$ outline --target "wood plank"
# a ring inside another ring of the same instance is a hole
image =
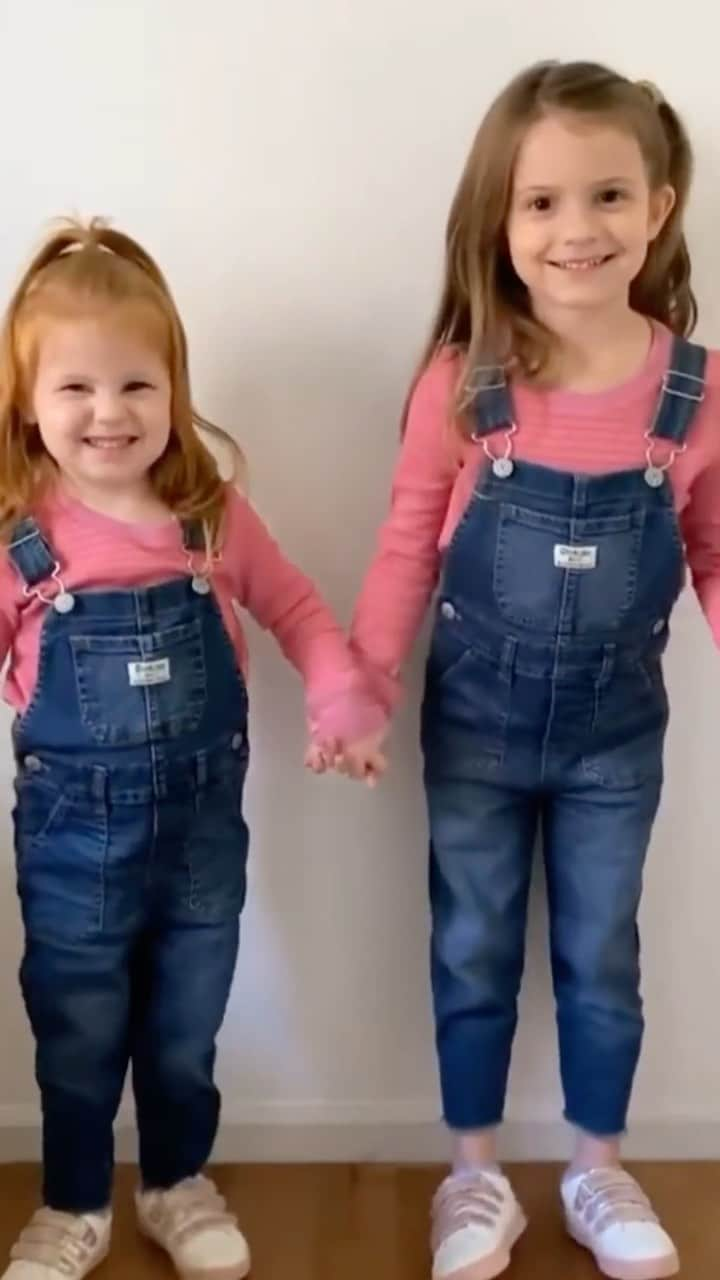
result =
[[[364,1165],[220,1166],[214,1172],[252,1245],[256,1280],[429,1280],[428,1219],[430,1199],[443,1171],[436,1168]],[[680,1248],[686,1280],[720,1280],[720,1163],[638,1164],[632,1167],[653,1200]],[[508,1280],[598,1280],[592,1259],[565,1238],[558,1202],[559,1166],[526,1164],[508,1168],[532,1223],[516,1250]],[[169,1280],[173,1273],[164,1256],[137,1235],[131,1206],[135,1172],[125,1166],[118,1170],[114,1243],[110,1259],[97,1273],[100,1280]],[[0,1166],[0,1262],[35,1206],[40,1178],[36,1166]]]

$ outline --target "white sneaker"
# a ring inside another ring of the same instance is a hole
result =
[[[471,1170],[450,1175],[440,1186],[433,1201],[432,1219],[433,1280],[493,1280],[509,1267],[511,1250],[525,1229],[526,1219],[509,1182],[500,1172]]]
[[[614,1280],[661,1280],[676,1275],[680,1269],[678,1255],[672,1240],[660,1224],[647,1197],[633,1177],[622,1168],[605,1168],[564,1178],[561,1189],[568,1231],[578,1244],[591,1251],[601,1272]]]
[[[43,1208],[36,1212],[11,1251],[11,1262],[1,1280],[82,1280],[105,1259],[109,1251],[111,1231],[111,1213],[74,1215]]]
[[[170,1189],[136,1193],[136,1204],[140,1230],[169,1254],[182,1280],[241,1280],[249,1274],[250,1256],[248,1246],[238,1227],[236,1219],[227,1209],[226,1202],[210,1179],[198,1176],[187,1180]]]

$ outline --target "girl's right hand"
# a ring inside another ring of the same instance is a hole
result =
[[[338,772],[353,779],[366,781],[369,786],[375,786],[387,771],[387,758],[382,748],[387,734],[385,729],[346,745],[336,753],[332,762],[334,769]]]
[[[368,736],[344,747],[339,741],[325,742],[311,741],[305,753],[305,767],[318,776],[330,771],[335,771],[355,780],[365,780],[369,786],[375,786],[387,769],[387,759],[382,749],[388,731],[384,730]]]

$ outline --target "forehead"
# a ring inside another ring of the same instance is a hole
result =
[[[70,320],[55,318],[51,324],[41,325],[37,338],[37,355],[40,368],[73,365],[77,372],[95,367],[114,370],[130,365],[165,365],[163,344],[157,324],[142,323],[142,317],[128,312],[110,314],[101,312]]]
[[[520,145],[514,169],[514,186],[517,191],[527,187],[567,187],[588,184],[608,178],[617,179],[623,177],[633,181],[643,181],[646,177],[645,165],[639,143],[632,134],[603,119],[566,113],[546,116],[530,125]]]

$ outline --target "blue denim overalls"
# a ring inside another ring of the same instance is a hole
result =
[[[242,814],[242,791],[248,763],[247,694],[211,586],[202,528],[192,523],[182,529],[189,575],[145,589],[66,592],[55,556],[34,521],[25,519],[14,531],[9,553],[27,590],[46,602],[36,692],[13,732],[17,764],[15,827],[18,884],[27,936],[20,981],[36,1041],[36,1066],[44,1117],[44,1201],[50,1207],[75,1213],[100,1209],[110,1202],[113,1159],[113,1124],[129,1062],[132,1068],[139,1131],[142,1180],[147,1188],[165,1188],[199,1172],[209,1155],[219,1122],[219,1096],[213,1082],[215,1040],[224,1015],[236,961],[239,917],[245,895],[248,833]]]
[[[663,746],[668,710],[660,659],[668,640],[668,619],[684,583],[684,550],[667,471],[684,444],[703,393],[706,352],[676,339],[654,423],[648,431],[647,468],[595,476],[567,473],[512,458],[513,409],[502,370],[485,370],[474,401],[476,435],[492,462],[482,476],[447,553],[427,673],[422,732],[431,837],[432,978],[444,1113],[449,1126],[463,1131],[496,1125],[502,1119],[523,963],[528,894],[535,834],[542,829],[549,901],[551,951],[566,1117],[588,1133],[614,1136],[624,1129],[643,1028],[637,923],[643,866],[661,790]],[[487,437],[502,429],[505,449],[492,450]]]

